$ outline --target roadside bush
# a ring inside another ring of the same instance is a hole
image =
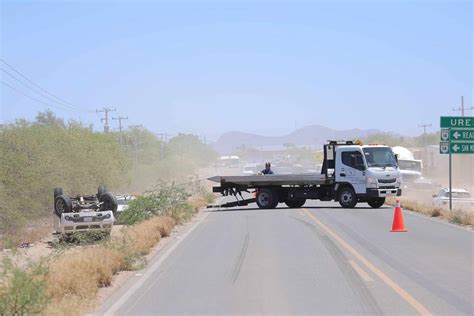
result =
[[[166,143],[160,140],[151,132],[143,128],[136,128],[123,133],[123,139],[128,147],[120,147],[118,133],[105,133],[95,132],[91,125],[85,125],[76,121],[65,122],[49,111],[39,113],[34,121],[18,120],[14,123],[0,125],[0,199],[0,240],[7,237],[17,244],[26,236],[20,229],[36,220],[51,217],[53,204],[52,189],[61,186],[67,194],[94,193],[98,185],[105,184],[113,191],[142,191],[158,181],[188,181],[190,175],[194,174],[198,168],[210,163],[217,156],[211,147],[201,142],[197,136],[180,134]],[[180,193],[169,193],[161,184],[154,194],[159,201],[161,207],[174,214],[166,205],[174,203],[174,199],[182,200]],[[141,221],[150,217],[143,212],[135,212],[127,221],[131,223]],[[157,210],[151,205],[155,216]]]
[[[442,211],[441,209],[437,207],[433,207],[431,210],[430,215],[433,217],[438,217],[442,215],[441,211]]]
[[[165,216],[170,216],[180,223],[188,219],[194,212],[193,208],[188,202],[188,194],[183,186],[173,184],[169,185],[161,183],[152,191],[148,192],[129,203],[128,209],[121,214],[119,219],[122,223],[130,225],[141,222],[154,216],[162,215]]]
[[[2,201],[0,228],[0,234],[8,234],[14,236],[20,227],[37,219],[51,216],[53,200],[52,191],[53,187],[63,187],[66,193],[96,192],[98,184],[107,184],[110,188],[124,186],[129,181],[128,174],[130,162],[117,142],[113,135],[94,132],[90,126],[84,126],[80,123],[72,121],[66,124],[50,112],[38,113],[36,121],[28,122],[23,120],[10,124],[0,125],[0,197]]]
[[[23,315],[40,313],[49,301],[49,297],[47,291],[47,284],[46,277],[48,270],[42,263],[32,265],[26,268],[17,266],[10,258],[4,258],[0,268],[0,315]]]
[[[134,200],[130,201],[127,209],[119,214],[119,221],[124,224],[128,225],[132,225],[143,221],[149,218],[155,214],[159,213],[159,205],[158,201],[151,196],[139,196]]]

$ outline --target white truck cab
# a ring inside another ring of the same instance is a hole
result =
[[[395,155],[390,147],[381,145],[344,145],[335,148],[335,178],[336,186],[335,190],[338,191],[338,187],[345,186],[352,187],[354,192],[359,200],[367,200],[367,201],[380,199],[381,202],[385,197],[401,195],[401,187],[400,172]],[[345,198],[354,199],[346,194]]]

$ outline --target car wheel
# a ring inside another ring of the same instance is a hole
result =
[[[107,192],[107,187],[104,185],[100,185],[98,188],[98,193],[97,195],[99,199],[101,195]]]
[[[56,187],[58,188],[54,188],[54,199],[57,199],[55,198],[61,195],[63,195],[63,189],[60,187]]]
[[[114,215],[115,216],[116,216],[118,205],[117,201],[115,197],[112,193],[108,192],[104,192],[99,198],[99,202],[103,203],[100,206],[100,211],[112,211]]]
[[[72,211],[72,203],[71,199],[67,196],[63,195],[60,195],[56,197],[54,205],[54,209],[57,216],[60,217],[64,213],[68,213]]]

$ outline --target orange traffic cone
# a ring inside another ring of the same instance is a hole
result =
[[[392,227],[391,232],[407,232],[404,223],[402,211],[399,200],[396,201],[396,202],[394,218]]]

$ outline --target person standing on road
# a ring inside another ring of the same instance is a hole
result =
[[[271,170],[271,166],[270,162],[266,162],[265,165],[265,170],[264,168],[261,172],[261,174],[266,175],[270,175],[275,173]]]

